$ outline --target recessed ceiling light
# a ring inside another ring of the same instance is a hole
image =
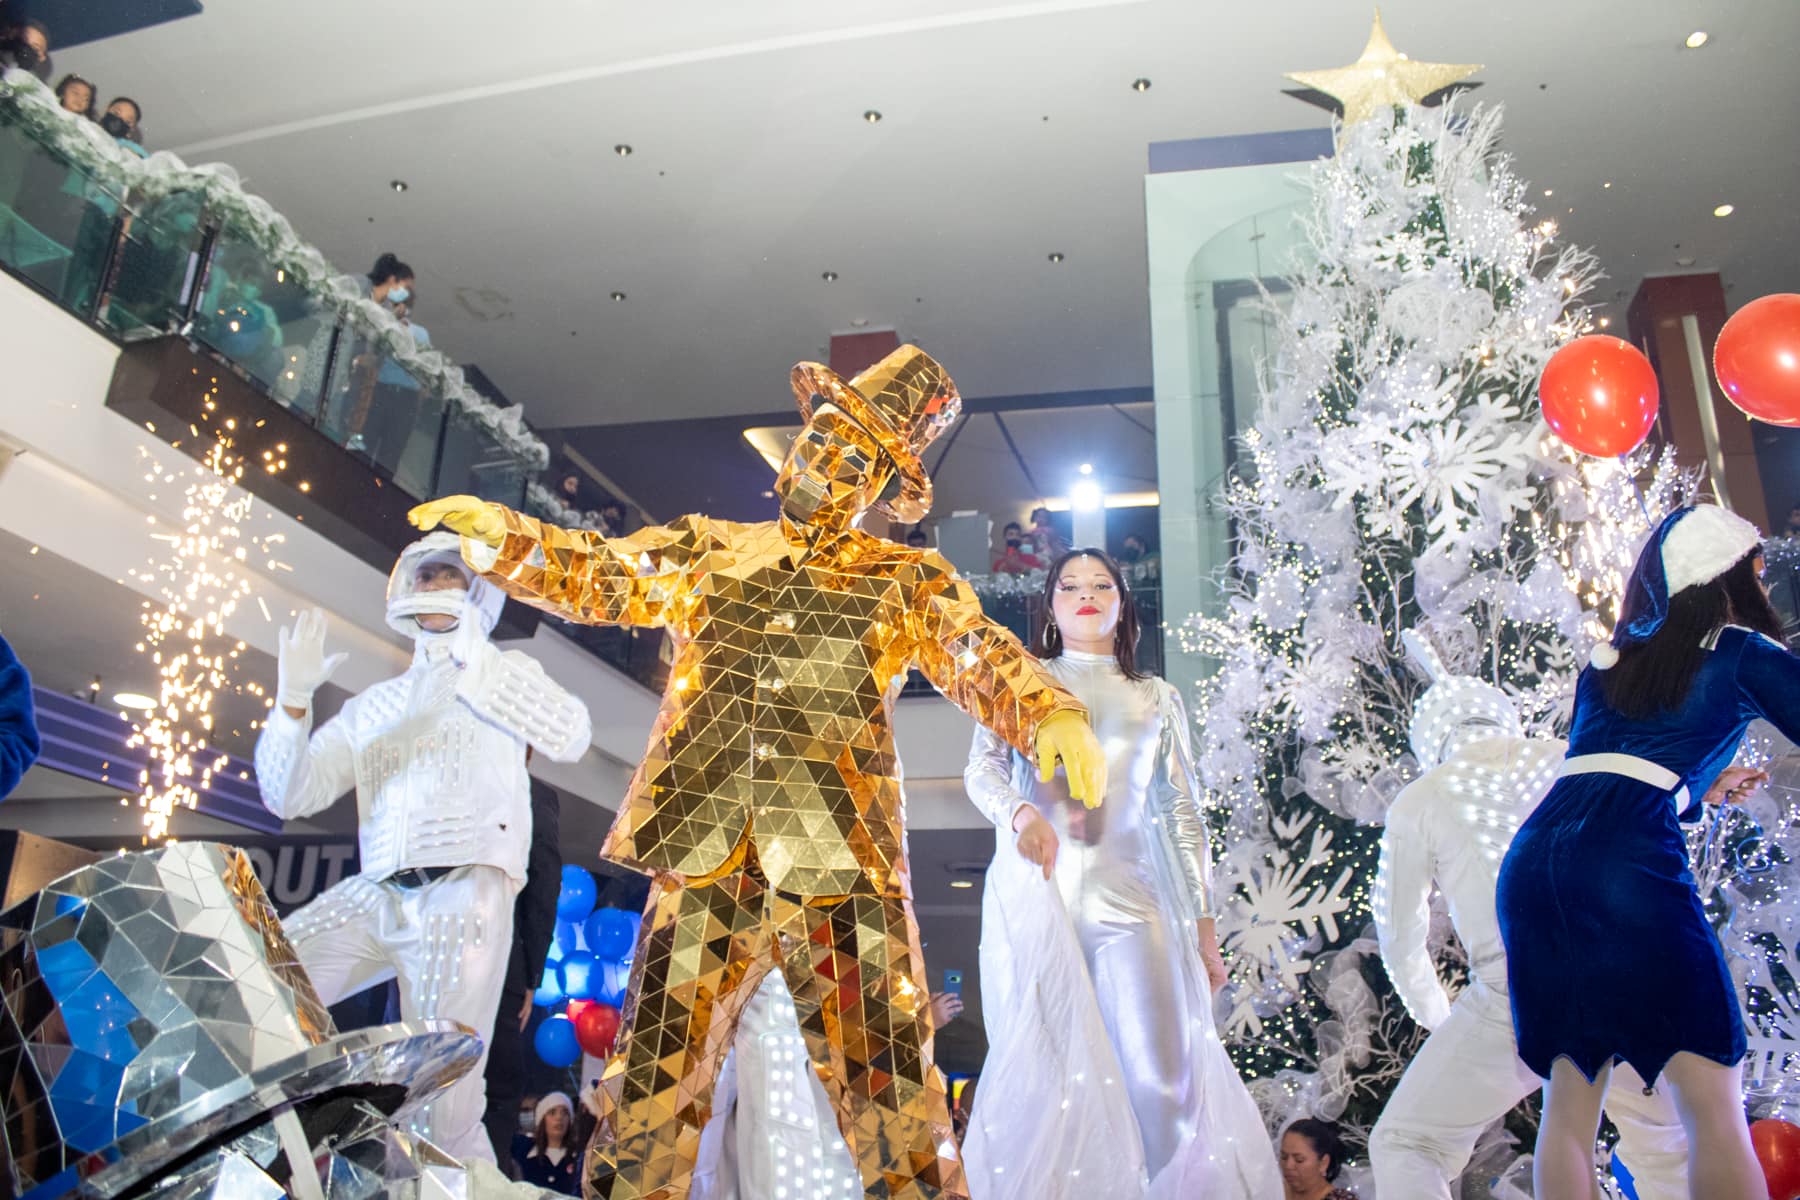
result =
[[[1728,217],[1735,211],[1733,205],[1727,203],[1716,206],[1713,211],[1714,216],[1720,218]]]
[[[823,272],[821,278],[828,283],[837,281],[839,277],[838,272],[828,270]]]
[[[113,695],[113,702],[123,708],[140,711],[147,711],[155,709],[158,705],[158,700],[143,694],[131,692],[121,692]]]
[[[614,145],[614,151],[620,157],[629,157],[633,152],[633,148],[630,144],[621,144]]]
[[[956,879],[949,882],[949,887],[956,889],[971,889],[974,885],[972,881],[964,879]]]
[[[1709,34],[1701,29],[1689,34],[1685,40],[1684,45],[1690,49],[1699,49],[1709,41]]]
[[[1610,189],[1613,185],[1611,181],[1604,181],[1603,184],[1603,188]]]
[[[1689,267],[1695,265],[1696,259],[1690,255],[1676,256],[1675,261],[1678,266]]]
[[[402,193],[408,190],[409,186],[406,181],[399,179],[395,179],[391,181],[390,186],[396,193]]]
[[[610,293],[611,299],[616,302],[621,302],[627,299],[627,295],[622,291],[615,290]]]
[[[1048,261],[1054,264],[1058,264],[1064,261],[1065,257],[1063,253],[1059,252],[1053,252],[1048,255]]]
[[[1148,91],[1153,86],[1149,79],[1140,77],[1131,84],[1133,90],[1140,93]]]
[[[776,493],[772,490],[766,490],[761,493],[764,499],[773,499]]]
[[[1543,194],[1546,198],[1550,197],[1554,195],[1553,189],[1545,188]]]
[[[1082,463],[1079,467],[1079,473],[1085,476],[1093,474],[1093,467],[1091,463]]]
[[[882,113],[877,110],[866,110],[863,114],[863,118],[866,122],[871,124],[878,123],[882,120]]]
[[[869,319],[865,318],[855,318],[850,322],[854,328],[865,328],[870,324]]]

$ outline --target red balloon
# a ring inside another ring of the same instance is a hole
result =
[[[603,1057],[611,1052],[620,1026],[621,1015],[617,1008],[608,1004],[596,1002],[584,1008],[573,1017],[578,1042],[585,1052],[596,1057]]]
[[[1766,295],[1745,305],[1725,323],[1714,346],[1714,371],[1728,398],[1748,416],[1776,425],[1800,426],[1800,293]]]
[[[1783,1120],[1765,1119],[1751,1124],[1751,1136],[1754,1148],[1767,1182],[1770,1200],[1796,1200],[1800,1195],[1800,1127]]]
[[[1612,457],[1630,452],[1642,443],[1654,423],[1658,411],[1659,387],[1655,372],[1645,355],[1626,341],[1606,335],[1588,335],[1574,339],[1552,355],[1539,380],[1539,396],[1545,420],[1562,439],[1578,451],[1598,457]]]

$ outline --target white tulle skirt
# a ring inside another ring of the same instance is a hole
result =
[[[1118,1200],[1282,1200],[1278,1167],[1261,1116],[1216,1033],[1210,995],[1192,938],[1175,937],[1178,983],[1188,991],[1192,1135],[1151,1180],[1118,1055],[1111,1042],[1074,924],[1054,883],[1018,855],[1010,837],[1001,836],[985,887],[980,958],[983,1014],[990,1047],[978,1084],[963,1153],[972,1200],[1083,1200],[1100,1194]]]

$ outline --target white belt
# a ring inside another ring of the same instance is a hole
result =
[[[1601,773],[1622,775],[1639,781],[1670,794],[1677,813],[1684,811],[1690,803],[1689,793],[1680,776],[1673,771],[1647,759],[1622,753],[1595,753],[1565,758],[1559,770],[1558,777]]]

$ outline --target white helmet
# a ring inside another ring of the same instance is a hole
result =
[[[502,591],[470,570],[461,556],[459,535],[439,530],[411,544],[402,552],[388,580],[386,619],[391,628],[413,639],[429,634],[419,626],[417,618],[427,614],[440,614],[478,623],[484,636],[492,632],[506,599]],[[416,584],[419,571],[424,567],[438,562],[454,566],[465,578],[465,588],[421,591]]]
[[[1429,687],[1416,699],[1408,733],[1410,747],[1423,772],[1435,768],[1466,746],[1489,737],[1523,737],[1523,723],[1515,703],[1499,687],[1471,676],[1451,676],[1441,658],[1425,639],[1412,630],[1402,632],[1402,641],[1429,681]]]

